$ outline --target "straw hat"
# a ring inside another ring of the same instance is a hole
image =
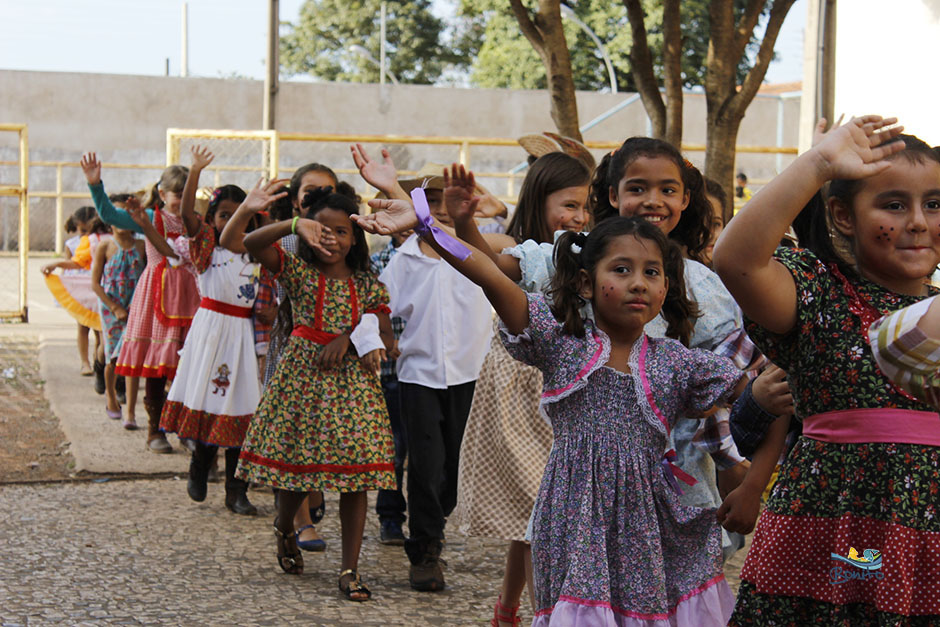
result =
[[[409,193],[414,189],[418,187],[423,187],[426,189],[431,189],[444,190],[444,179],[442,173],[448,166],[431,162],[427,162],[415,173],[413,178],[399,179],[399,183],[405,192]],[[475,185],[475,192],[479,195],[491,195],[487,189],[477,182]],[[384,192],[377,192],[376,198],[385,198]]]
[[[536,158],[555,152],[562,152],[583,162],[592,171],[596,165],[595,159],[588,149],[579,141],[547,131],[540,134],[530,134],[520,137],[517,141],[529,154]]]
[[[521,137],[517,140],[526,152],[536,158],[555,152],[564,152],[563,147],[554,139],[541,134],[528,134]]]
[[[596,165],[595,159],[586,146],[579,141],[550,132],[545,131],[543,134],[551,138],[561,145],[562,149],[567,154],[578,159],[587,165],[589,169],[593,170]]]

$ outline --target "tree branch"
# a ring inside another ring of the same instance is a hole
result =
[[[544,40],[521,0],[510,0],[510,5],[523,33],[540,56],[544,57]]]
[[[774,0],[765,32],[754,65],[747,74],[739,91],[733,96],[729,105],[734,111],[742,114],[752,101],[764,79],[768,67],[773,58],[775,43],[783,23],[789,11],[795,0]]]
[[[743,58],[748,44],[759,21],[761,13],[766,3],[765,0],[749,0],[742,15],[735,28],[733,48],[733,57],[739,59]]]
[[[632,72],[643,103],[652,123],[655,136],[662,138],[666,136],[666,109],[653,68],[652,60],[649,48],[645,23],[645,12],[642,7],[639,0],[622,0],[627,12],[632,34],[632,43],[629,55]]]

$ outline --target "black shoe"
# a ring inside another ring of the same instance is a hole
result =
[[[258,515],[256,507],[250,503],[247,497],[247,491],[248,485],[246,481],[236,478],[235,474],[240,453],[240,448],[231,448],[225,450],[225,489],[226,493],[225,504],[228,509],[236,514],[252,516]]]
[[[209,467],[211,460],[215,453],[216,447],[195,442],[195,450],[192,452],[187,485],[187,492],[191,499],[197,502],[201,502],[205,500],[207,495],[207,482]]]
[[[202,502],[206,499],[207,493],[207,483],[206,481],[208,472],[206,468],[201,467],[197,459],[197,455],[193,453],[191,459],[187,484],[187,493],[192,500],[198,502]]]
[[[105,393],[106,388],[104,374],[104,363],[97,360],[94,360],[93,368],[95,379],[94,387],[97,394],[102,395]]]
[[[405,537],[403,533],[401,523],[395,520],[386,519],[380,521],[380,543],[386,545],[404,546],[405,541]]]

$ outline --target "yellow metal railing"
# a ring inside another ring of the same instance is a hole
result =
[[[260,142],[260,150],[255,156],[260,157],[256,165],[226,163],[218,157],[207,169],[213,179],[203,181],[215,187],[224,183],[224,172],[256,172],[260,176],[271,178],[290,174],[295,168],[280,164],[283,142],[296,142],[338,144],[429,145],[454,147],[454,160],[466,166],[472,166],[473,149],[487,147],[519,147],[516,139],[463,136],[439,136],[285,133],[274,131],[253,131],[206,129],[172,129],[167,130],[166,165],[188,160],[188,155],[181,154],[181,143],[185,140]],[[26,190],[26,178],[28,167],[50,167],[56,170],[55,189],[29,190],[22,198],[55,198],[55,251],[61,254],[64,244],[64,200],[91,198],[86,190],[63,190],[63,170],[80,167],[77,162],[63,161],[41,161],[29,162],[25,151],[26,129],[18,125],[0,125],[0,130],[22,130],[21,141],[23,147],[20,162],[0,162],[0,166],[20,165],[23,181],[22,187],[0,187],[0,193],[15,194],[21,189]],[[506,201],[514,202],[518,182],[525,177],[525,172],[499,171],[495,172],[475,171],[476,178],[506,180],[506,194],[496,194]],[[797,154],[795,147],[738,146],[736,152],[744,154]],[[146,170],[158,173],[164,168],[164,164],[103,163],[103,169]],[[619,146],[620,142],[589,141],[584,143],[589,149],[610,150]],[[705,144],[686,144],[681,147],[684,153],[705,152]],[[355,168],[334,168],[338,174],[359,174]],[[401,170],[400,176],[414,175],[414,171]],[[28,205],[24,199],[21,211],[26,216]],[[241,156],[252,154],[244,151]]]
[[[19,185],[0,185],[0,196],[18,196],[19,202],[18,263],[19,267],[18,277],[19,281],[18,298],[18,308],[14,310],[6,310],[0,309],[0,318],[18,318],[25,322],[28,318],[27,301],[27,275],[29,243],[29,221],[28,188],[29,168],[28,145],[28,130],[26,124],[0,124],[0,132],[18,133],[18,140],[19,158],[17,162],[19,167]]]

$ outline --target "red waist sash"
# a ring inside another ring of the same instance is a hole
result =
[[[315,342],[322,345],[326,345],[334,339],[339,336],[339,334],[335,334],[316,329],[312,327],[303,325],[295,325],[291,335],[304,338]]]
[[[803,435],[810,438],[833,443],[898,443],[940,446],[940,415],[934,412],[909,410],[890,408],[878,408],[874,409],[857,409],[826,412],[806,417],[803,422]]]
[[[200,308],[239,318],[250,318],[252,315],[252,309],[248,307],[243,307],[212,299],[207,297],[203,297],[200,302]]]

